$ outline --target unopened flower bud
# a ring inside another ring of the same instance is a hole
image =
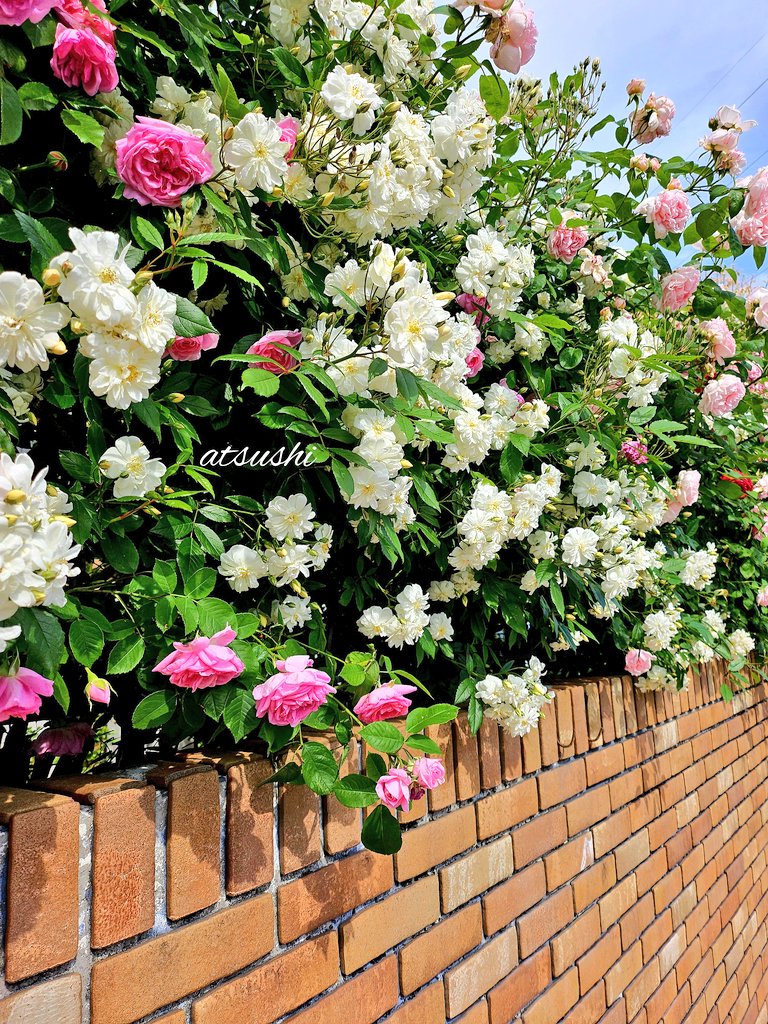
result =
[[[45,600],[46,596],[45,592],[38,589],[31,589],[30,591],[37,605],[42,604]]]
[[[175,392],[168,395],[169,399],[175,404],[179,404],[185,399],[185,395],[182,393]]]
[[[74,334],[79,336],[88,333],[88,328],[83,324],[81,320],[77,319],[73,319],[70,323],[70,328]]]
[[[230,140],[234,133],[234,126],[230,125],[225,130],[222,137],[225,142]]]
[[[435,293],[433,297],[436,302],[441,303],[446,303],[452,301],[456,298],[456,293],[448,291],[442,291],[444,292]]]
[[[65,515],[54,515],[49,518],[53,522],[58,522],[62,523],[69,529],[76,525],[77,521],[69,516]]]
[[[386,105],[383,112],[384,116],[389,117],[393,116],[400,110],[402,105],[400,101],[396,100],[391,102]]]
[[[334,192],[331,191],[324,194],[321,200],[321,204],[324,208],[330,205],[330,204],[334,199],[336,197]]]
[[[62,276],[59,270],[49,267],[44,270],[42,274],[42,279],[46,287],[53,288],[58,287],[62,280]]]
[[[449,185],[444,185],[441,191],[447,198],[451,199],[455,199],[455,193]]]
[[[290,305],[291,299],[287,296],[283,296],[282,301],[281,299],[281,304],[284,308],[288,308]]]
[[[68,161],[65,155],[59,151],[50,151],[46,158],[46,162],[49,167],[56,172],[65,172],[68,168]]]
[[[48,352],[52,355],[57,356],[61,356],[66,354],[67,350],[66,346],[62,340],[57,337],[55,341],[46,346]]]
[[[142,288],[152,280],[153,274],[151,271],[146,270],[142,270],[135,275],[133,283],[138,289]]]
[[[627,96],[640,96],[645,90],[646,84],[644,80],[636,78],[631,80],[626,87]]]

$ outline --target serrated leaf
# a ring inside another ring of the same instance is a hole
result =
[[[263,397],[270,397],[278,392],[280,385],[280,376],[267,370],[255,368],[249,368],[243,372],[242,379],[243,386],[251,389],[257,394]]]
[[[347,807],[358,808],[369,806],[375,803],[378,798],[376,793],[375,782],[367,776],[356,774],[348,774],[338,779],[333,789],[334,794],[339,802]]]
[[[339,772],[339,765],[330,750],[322,744],[312,741],[304,743],[301,749],[302,763],[302,775],[309,788],[321,795],[328,795],[333,791],[337,781]]]
[[[89,114],[79,110],[67,109],[62,112],[61,117],[62,122],[80,141],[97,149],[101,147],[104,139],[105,127]]]
[[[364,846],[374,852],[387,855],[395,853],[402,847],[402,836],[398,822],[386,807],[378,805],[364,821],[361,833],[361,838]]]
[[[144,655],[145,645],[143,638],[137,635],[131,635],[117,642],[110,653],[107,670],[107,674],[123,674],[129,672],[137,666]]]
[[[258,727],[259,721],[256,715],[253,694],[237,687],[230,697],[224,710],[223,721],[232,734],[235,742],[239,742]]]
[[[151,729],[159,727],[166,723],[174,714],[177,704],[177,695],[169,690],[162,690],[151,693],[139,702],[132,715],[132,725],[138,729]]]
[[[216,333],[213,325],[209,319],[200,309],[187,299],[177,295],[176,300],[176,313],[173,326],[175,334],[180,337],[197,337],[209,333]]]
[[[408,734],[421,732],[428,726],[446,723],[454,720],[458,714],[458,708],[453,704],[441,703],[428,708],[417,708],[411,711],[406,718],[405,727]]]
[[[373,749],[384,753],[393,754],[400,750],[403,745],[404,738],[400,731],[392,724],[385,722],[375,722],[363,727],[360,731],[361,738]]]
[[[81,664],[87,667],[92,666],[104,649],[104,634],[97,624],[87,619],[79,619],[71,624],[69,632],[69,645],[75,659]]]
[[[0,146],[8,145],[17,141],[21,134],[22,129],[23,113],[22,104],[17,91],[5,77],[0,77]]]

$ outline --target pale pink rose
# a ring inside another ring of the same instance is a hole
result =
[[[253,695],[257,705],[256,710],[257,717],[266,717],[272,725],[295,727],[326,702],[328,695],[337,692],[330,684],[330,675],[313,668],[313,660],[307,656],[297,655],[275,663],[278,672],[253,689]]]
[[[281,141],[289,143],[289,148],[284,155],[287,162],[290,161],[295,148],[298,134],[302,124],[294,117],[289,115],[276,122],[277,126],[281,131]]]
[[[538,32],[534,20],[534,12],[527,9],[523,0],[513,0],[512,4],[502,16],[493,21],[487,37],[492,43],[490,54],[491,58],[499,69],[515,74],[519,73],[521,67],[529,62],[535,54]]]
[[[31,752],[37,757],[48,756],[52,757],[63,756],[79,756],[85,748],[86,744],[95,734],[93,728],[86,723],[75,723],[69,726],[46,728],[30,745]]]
[[[634,649],[627,652],[625,659],[625,670],[634,676],[639,676],[645,674],[651,668],[653,661],[653,655],[644,649]]]
[[[626,87],[627,96],[639,96],[645,91],[646,85],[645,79],[634,78],[629,81]]]
[[[768,329],[768,288],[762,287],[758,287],[752,291],[747,300],[747,314],[752,316],[756,324],[763,329]]]
[[[71,29],[58,24],[50,65],[54,74],[68,86],[81,88],[89,96],[113,91],[118,86],[119,78],[115,63],[116,52],[113,46],[88,29]]]
[[[661,278],[662,292],[662,308],[670,312],[674,312],[686,306],[695,293],[700,281],[700,274],[697,268],[689,265],[673,271]]]
[[[683,508],[682,503],[676,500],[669,500],[665,514],[661,521],[662,526],[668,524],[676,520]]]
[[[649,160],[650,169],[655,175],[660,170],[661,166],[661,162],[657,158],[653,157]]]
[[[734,357],[736,350],[736,343],[733,335],[725,320],[721,318],[717,318],[700,323],[700,328],[710,343],[709,356],[721,365],[726,358]]]
[[[289,352],[277,346],[283,346],[294,348],[302,341],[301,331],[295,330],[277,330],[265,334],[262,338],[247,349],[247,353],[265,357],[263,361],[257,361],[249,365],[253,368],[263,369],[278,375],[289,373],[298,365],[298,360]]]
[[[744,245],[764,246],[768,244],[768,166],[761,168],[753,175],[737,184],[748,187],[744,204],[740,212],[731,222],[739,240]]]
[[[745,365],[747,372],[747,378],[750,383],[757,381],[762,377],[763,371],[762,367],[758,364],[752,361],[746,361]]]
[[[717,126],[721,128],[733,128],[742,133],[750,130],[757,125],[758,122],[754,120],[742,120],[740,109],[727,105],[722,105],[716,112],[713,119]]]
[[[737,148],[733,150],[719,154],[715,164],[716,168],[724,173],[728,173],[735,177],[739,175],[747,165],[747,158],[745,153]]]
[[[476,321],[476,325],[481,327],[490,320],[490,316],[484,311],[488,309],[488,301],[486,297],[473,295],[468,293],[460,293],[456,298],[456,302],[464,313],[475,314]]]
[[[730,129],[718,128],[699,140],[699,145],[706,150],[715,153],[720,153],[733,151],[737,147],[740,137],[740,133],[734,129]]]
[[[212,162],[203,139],[182,127],[168,124],[158,119],[139,117],[137,122],[124,137],[116,142],[116,168],[118,176],[125,185],[124,196],[136,200],[142,205],[153,205],[165,207],[178,207],[183,196],[192,188],[209,180],[214,174]]]
[[[746,393],[745,387],[741,380],[732,374],[726,373],[708,383],[705,387],[698,406],[700,411],[705,415],[713,417],[721,417],[729,414],[734,411]]]
[[[768,475],[764,475],[755,481],[755,494],[763,500],[768,498]],[[759,511],[756,509],[752,511]]]
[[[441,785],[445,782],[445,769],[442,760],[438,758],[423,757],[414,761],[412,768],[412,774],[421,789],[426,790],[431,790]]]
[[[751,246],[768,246],[768,214],[760,216],[750,217],[745,216],[743,209],[736,217],[731,220],[731,224],[741,244],[746,247]]]
[[[675,494],[677,500],[685,507],[691,506],[698,501],[701,477],[700,471],[694,470],[682,470],[678,475]]]
[[[547,240],[547,250],[552,257],[560,260],[567,264],[571,264],[574,258],[587,243],[589,237],[587,229],[582,226],[572,228],[566,227],[566,222],[574,215],[566,210],[563,214],[563,221],[549,233]]]
[[[756,602],[759,607],[768,607],[768,584],[759,591],[757,595]]]
[[[108,20],[85,8],[79,0],[58,0],[56,11],[57,17],[69,27],[75,29],[88,29],[96,34],[106,43],[114,46],[115,29]],[[91,0],[93,6],[106,13],[107,9],[104,0]]]
[[[482,368],[484,363],[484,354],[479,347],[475,347],[466,357],[466,363],[468,371],[467,376],[472,377],[476,376]]]
[[[669,188],[658,196],[646,198],[636,207],[635,212],[645,217],[648,224],[652,224],[657,238],[665,238],[670,232],[679,233],[684,230],[691,213],[689,201],[687,195],[677,188]]]
[[[198,637],[189,643],[173,642],[174,651],[154,667],[154,671],[167,675],[172,684],[193,690],[222,685],[230,682],[244,671],[244,664],[229,647],[236,636],[235,630],[228,626],[212,637]]]
[[[650,164],[649,158],[647,154],[641,153],[630,158],[630,168],[636,170],[641,173],[645,173],[649,170]]]
[[[189,361],[200,360],[202,352],[216,348],[219,340],[219,334],[210,333],[190,338],[177,336],[168,348],[165,354],[178,361]]]
[[[415,692],[416,687],[403,684],[391,684],[377,687],[358,701],[353,710],[364,724],[395,718],[406,714],[412,702],[405,694]]]
[[[676,110],[672,100],[663,96],[658,97],[652,93],[648,98],[645,104],[636,111],[632,118],[632,131],[633,137],[639,144],[643,145],[653,142],[658,138],[669,135]]]
[[[0,25],[13,26],[19,26],[27,22],[38,23],[56,7],[60,0],[0,0]]]
[[[399,768],[391,768],[387,774],[381,776],[376,784],[376,792],[383,804],[391,810],[400,809],[404,811],[408,811],[410,803],[411,781],[406,770]]]
[[[94,676],[89,683],[86,691],[88,699],[92,702],[106,705],[110,705],[111,695],[111,690],[106,680],[100,679]]]
[[[53,682],[28,668],[19,667],[13,676],[0,676],[0,723],[12,718],[26,719],[28,715],[38,713],[42,703],[41,697],[50,697],[53,693]]]

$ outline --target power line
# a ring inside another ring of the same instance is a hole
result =
[[[740,108],[759,91],[762,87],[768,83],[768,77],[766,77],[747,97],[740,102],[738,106]]]
[[[768,155],[768,149],[766,149],[758,156],[751,161],[742,173],[744,175],[754,166],[760,162],[762,158]]]
[[[678,125],[686,121],[730,74],[766,37],[768,33],[764,33],[761,37],[738,58],[720,77],[689,111],[683,118],[678,121]]]

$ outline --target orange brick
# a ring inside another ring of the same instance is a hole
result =
[[[290,942],[351,910],[391,889],[393,884],[391,858],[364,850],[280,886],[277,893],[277,930],[281,942]]]
[[[452,1024],[488,1024],[489,1020],[488,1013],[488,1004],[485,998],[476,1003],[464,1014],[460,1018],[456,1018]],[[423,1021],[419,1024],[426,1024]]]
[[[620,920],[620,924],[622,939],[622,947],[626,950],[635,942],[654,919],[654,903],[652,895],[648,893],[625,912]]]
[[[477,736],[479,749],[481,784],[483,790],[493,789],[501,784],[500,733],[499,725],[489,719],[484,719]]]
[[[279,787],[278,811],[280,868],[283,874],[289,874],[317,862],[322,854],[322,839],[320,825],[320,798],[307,787],[287,785]]]
[[[629,875],[599,900],[601,919],[603,930],[605,930],[622,916],[637,900],[636,881],[634,875]]]
[[[453,724],[454,765],[457,799],[461,801],[469,799],[479,794],[481,787],[480,778],[479,755],[477,738],[471,734],[466,714],[462,712]]]
[[[447,913],[509,877],[513,870],[512,844],[510,838],[506,836],[486,846],[480,847],[464,857],[439,870],[442,907],[443,912]]]
[[[643,793],[643,780],[641,768],[635,768],[634,770],[625,772],[611,780],[609,787],[612,808],[614,811],[627,804],[639,799]]]
[[[622,810],[612,815],[606,820],[595,825],[592,830],[594,845],[595,857],[599,859],[616,847],[629,837],[631,830],[629,808],[623,808]]]
[[[445,1018],[445,1011],[444,992],[442,983],[438,981],[430,986],[408,1001],[387,1018],[385,1024],[429,1024],[444,1024]]]
[[[521,738],[523,770],[527,774],[536,771],[541,768],[541,751],[537,729],[532,729]]]
[[[579,917],[568,927],[555,936],[551,942],[553,966],[555,976],[561,975],[570,967],[589,949],[597,942],[601,934],[600,917],[598,907],[592,907],[584,914]]]
[[[614,744],[593,752],[586,755],[583,762],[586,770],[587,783],[590,787],[613,778],[623,772],[625,767],[623,744]]]
[[[552,977],[549,950],[545,948],[527,958],[489,993],[490,1024],[507,1024],[521,1010],[528,1005],[548,987]]]
[[[574,968],[569,972],[550,986],[545,993],[536,1000],[524,1013],[522,1017],[523,1024],[550,1024],[554,1021],[559,1021],[563,1019],[577,1002],[579,998],[579,990],[578,971]]]
[[[557,719],[554,708],[551,704],[543,709],[539,723],[538,731],[542,765],[555,764],[558,756],[557,745]]]
[[[440,917],[439,886],[437,877],[433,875],[419,880],[355,915],[340,927],[342,971],[346,974],[352,973],[404,940],[416,934],[436,921]]]
[[[620,997],[631,983],[640,973],[643,968],[642,950],[640,942],[636,942],[609,970],[604,970],[607,1002],[609,1006]]]
[[[477,817],[477,832],[479,840],[484,840],[509,829],[523,821],[536,815],[538,811],[538,798],[535,778],[526,778],[498,792],[477,801],[475,805]]]
[[[526,957],[545,943],[554,935],[565,927],[574,918],[572,893],[569,887],[565,887],[537,905],[518,920],[518,929],[520,940],[520,955]]]
[[[605,987],[602,981],[575,1005],[570,1017],[581,1024],[595,1024],[602,1019],[606,1008]]]
[[[645,895],[663,876],[667,871],[666,851],[663,847],[655,852],[636,868],[637,891],[639,896]]]
[[[512,736],[507,730],[501,730],[501,751],[502,775],[505,782],[513,781],[521,777],[523,771],[521,737]]]
[[[598,681],[598,691],[602,729],[603,743],[608,744],[612,742],[616,737],[616,732],[610,679],[605,678]]]
[[[264,758],[253,762],[234,765],[227,770],[227,790],[226,887],[227,895],[239,895],[271,882],[274,874],[274,812],[273,808],[274,786],[262,784],[273,770],[270,762]]]
[[[653,959],[626,988],[624,994],[628,1018],[633,1019],[640,1011],[653,993],[659,986],[660,981],[658,961]]]
[[[79,806],[73,800],[60,796],[13,789],[0,789],[0,823],[9,825],[6,898],[5,971],[6,981],[16,982],[73,959],[77,950],[78,920]]]
[[[599,690],[597,683],[589,680],[586,684],[586,706],[588,733],[590,745],[593,749],[602,745],[604,741],[603,737]]]
[[[404,831],[402,847],[395,856],[395,868],[398,880],[402,882],[421,874],[443,861],[448,860],[473,846],[476,840],[475,810],[472,805],[460,808],[418,827]]]
[[[582,872],[573,880],[574,901],[576,912],[581,913],[585,908],[605,894],[616,882],[615,866],[613,856],[610,856]]]
[[[69,974],[51,981],[36,984],[16,994],[0,1000],[0,1024],[81,1024],[81,976],[74,974]]]
[[[542,809],[550,808],[582,792],[586,786],[586,778],[583,760],[575,760],[544,772],[538,776],[539,800]]]
[[[610,793],[608,785],[602,785],[590,790],[586,793],[570,801],[566,806],[568,829],[568,835],[573,836],[583,831],[599,821],[607,817],[611,812]]]
[[[589,737],[586,707],[586,690],[582,685],[576,684],[569,688],[571,693],[574,734],[575,754],[583,754],[589,750]]]
[[[621,946],[619,927],[615,926],[607,931],[594,947],[582,956],[578,962],[581,995],[588,993],[605,975],[608,970],[619,960],[622,951]],[[609,1006],[613,1000],[608,999]]]
[[[324,823],[324,843],[326,851],[331,854],[340,853],[359,844],[362,824],[362,816],[359,809],[344,806],[333,796],[323,797]],[[353,737],[348,747],[341,770],[342,775],[360,772],[360,754],[357,740]]]
[[[559,759],[564,760],[572,757],[576,754],[573,715],[573,709],[570,691],[570,687],[555,687],[555,710],[557,722],[558,754]]]
[[[548,889],[551,891],[578,875],[594,863],[594,854],[591,834],[587,833],[576,838],[567,843],[545,858],[545,864]]]
[[[567,838],[566,813],[563,808],[557,808],[540,814],[531,821],[515,830],[512,837],[514,846],[515,860],[518,867],[522,867],[563,844]]]
[[[634,696],[634,685],[630,676],[624,676],[622,679],[622,697],[623,701],[627,735],[630,735],[638,731],[638,724]]]
[[[400,973],[402,992],[408,996],[478,945],[483,937],[480,904],[474,903],[447,918],[403,947],[400,952]]]
[[[427,729],[427,735],[441,747],[446,778],[443,784],[428,793],[428,806],[431,811],[439,810],[452,805],[456,802],[456,792],[453,745],[453,732],[451,723],[443,723],[436,726],[432,726]]]
[[[516,871],[509,880],[493,889],[483,897],[483,912],[486,935],[490,936],[508,925],[515,919],[546,896],[545,868],[543,863],[537,862],[520,871]]]
[[[615,849],[615,858],[617,877],[620,879],[631,872],[650,856],[650,848],[647,828],[634,834],[625,842]]]
[[[360,973],[357,977],[346,982],[307,1009],[289,1018],[290,1024],[328,1024],[332,1021],[353,1021],[357,1024],[371,1024],[393,1007],[398,1000],[397,957],[391,956]],[[221,1020],[221,1024],[231,1024],[231,1018]],[[193,1024],[199,1023],[193,1019]]]
[[[460,1014],[509,974],[518,962],[517,940],[513,927],[492,939],[458,965],[447,972],[445,978],[446,1005],[450,1018]]]
[[[228,908],[197,922],[179,928],[94,963],[91,977],[91,1024],[129,1024],[147,1015],[251,964],[273,948],[273,904],[271,895],[265,894]],[[216,1017],[208,1017],[205,1024],[215,1021]],[[195,1018],[197,1024],[205,1018]]]

